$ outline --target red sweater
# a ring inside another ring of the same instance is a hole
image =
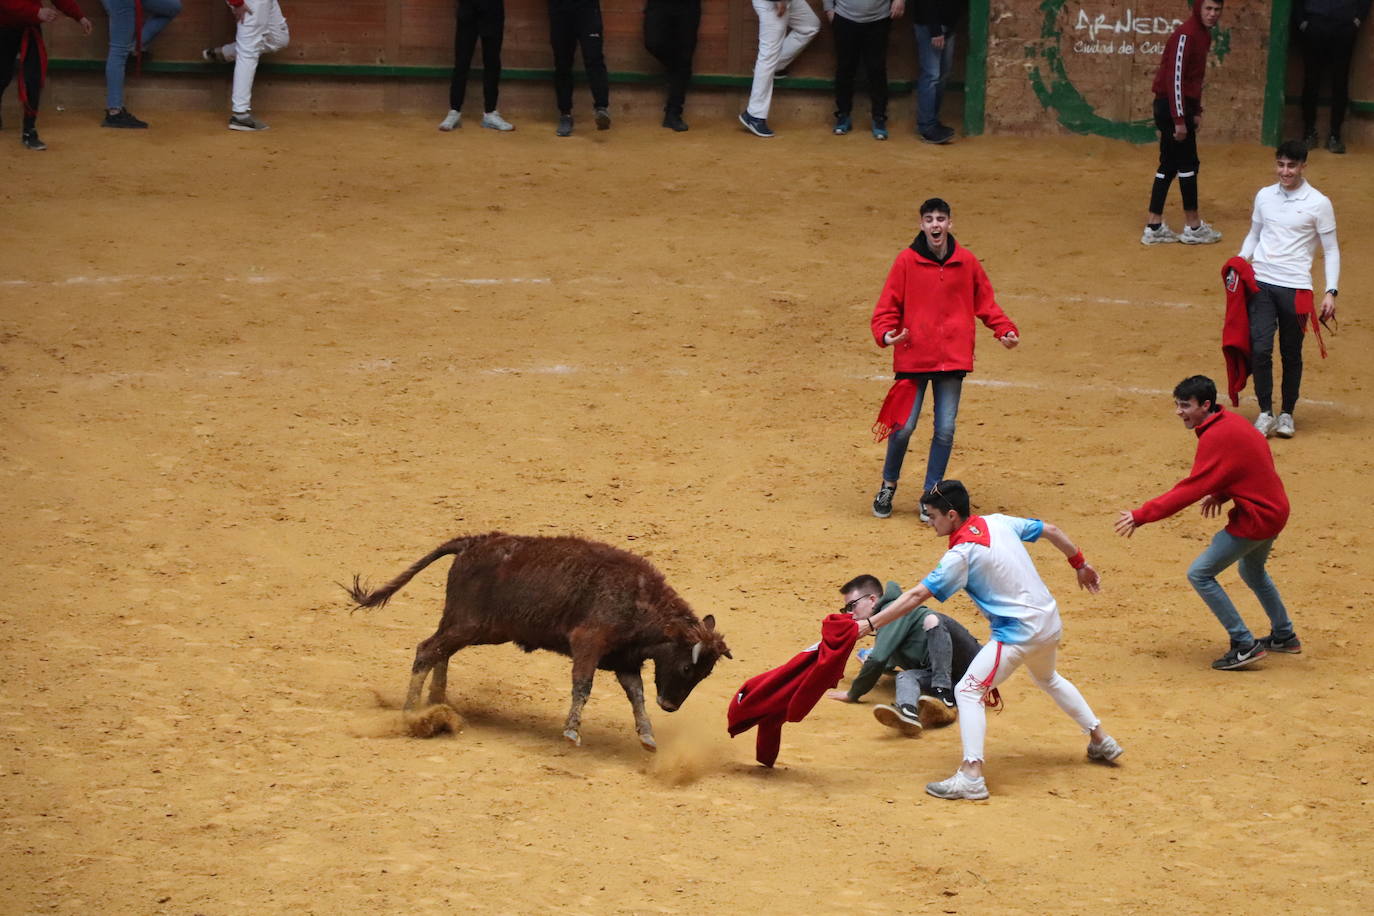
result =
[[[757,725],[756,758],[763,766],[772,767],[779,752],[782,725],[787,721],[799,722],[812,710],[825,691],[836,686],[843,675],[847,658],[858,638],[858,624],[850,615],[835,613],[827,616],[822,625],[822,639],[817,645],[798,654],[785,664],[747,680],[731,700],[728,710],[728,732],[733,737]]]
[[[972,371],[977,317],[999,338],[1018,329],[996,302],[991,284],[977,257],[950,237],[952,252],[943,265],[909,247],[897,255],[871,318],[871,331],[879,346],[887,346],[883,339],[887,332],[900,333],[901,328],[908,328],[911,336],[894,348],[893,360],[895,372]]]
[[[1155,96],[1168,101],[1172,119],[1176,127],[1185,127],[1185,98],[1196,101],[1197,110],[1201,112],[1201,99],[1207,59],[1211,44],[1211,34],[1201,21],[1201,2],[1194,2],[1191,16],[1173,32],[1166,43],[1152,87]]]
[[[1211,494],[1234,501],[1225,530],[1236,537],[1253,540],[1263,540],[1275,537],[1282,531],[1289,516],[1290,506],[1265,437],[1240,415],[1220,409],[1196,427],[1198,447],[1191,473],[1166,493],[1146,503],[1132,513],[1135,524],[1142,525],[1165,518]]]
[[[40,0],[0,0],[0,28],[23,28],[28,26],[42,24],[37,15],[42,5]],[[61,12],[70,18],[79,21],[84,15],[78,4],[73,0],[53,0],[53,5]]]

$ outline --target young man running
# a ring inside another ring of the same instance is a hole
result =
[[[1092,761],[1113,762],[1124,750],[1105,730],[1075,686],[1057,673],[1055,662],[1062,626],[1056,603],[1038,573],[1023,543],[1045,538],[1066,556],[1080,587],[1094,594],[1100,590],[1100,577],[1065,533],[1046,521],[1002,515],[971,516],[969,494],[961,481],[947,480],[938,483],[920,497],[936,534],[949,539],[949,548],[934,571],[882,611],[859,624],[861,637],[899,619],[932,597],[942,602],[964,589],[991,623],[991,640],[974,659],[955,691],[963,746],[963,762],[950,778],[926,785],[927,793],[944,799],[983,799],[989,797],[984,777],[985,703],[1000,703],[996,688],[1024,663],[1035,683],[1091,737],[1086,756]]]
[[[1141,241],[1145,245],[1165,243],[1206,244],[1219,242],[1222,234],[1200,219],[1198,208],[1197,174],[1199,167],[1196,137],[1202,114],[1201,98],[1212,29],[1220,21],[1224,0],[1196,0],[1189,18],[1173,32],[1166,44],[1152,87],[1154,94],[1154,117],[1160,138],[1159,163],[1154,179],[1146,225]],[[1163,209],[1174,176],[1178,177],[1186,225],[1181,234],[1176,234],[1163,223]]]
[[[871,508],[877,518],[889,518],[905,455],[928,387],[933,391],[933,431],[924,483],[926,490],[943,477],[951,455],[963,377],[974,368],[975,318],[982,321],[1006,349],[1015,348],[1019,342],[1017,327],[996,303],[992,286],[979,260],[952,237],[951,205],[939,198],[930,198],[920,206],[921,231],[910,245],[897,256],[872,314],[870,331],[880,347],[892,346],[895,379],[873,428],[878,441],[888,440],[880,488]]]
[[[1276,149],[1276,184],[1261,189],[1255,197],[1250,230],[1241,247],[1240,257],[1251,260],[1259,290],[1247,300],[1251,340],[1251,372],[1261,412],[1254,425],[1263,435],[1290,438],[1296,433],[1293,415],[1298,400],[1303,367],[1302,352],[1305,322],[1313,319],[1312,259],[1319,240],[1322,248],[1326,283],[1320,313],[1321,322],[1335,318],[1340,266],[1334,211],[1330,200],[1304,180],[1308,152],[1304,143],[1288,140]],[[1277,329],[1283,370],[1281,410],[1276,418],[1273,411],[1273,343]]]
[[[1218,402],[1215,383],[1206,376],[1191,376],[1174,388],[1175,412],[1187,429],[1194,431],[1199,442],[1191,473],[1169,491],[1132,511],[1122,511],[1114,526],[1119,534],[1129,538],[1139,526],[1166,518],[1199,501],[1203,517],[1217,517],[1225,501],[1235,501],[1226,525],[1188,569],[1188,580],[1230,635],[1230,649],[1211,664],[1215,670],[1232,670],[1247,667],[1271,651],[1297,654],[1302,648],[1278,591],[1264,567],[1273,544],[1289,517],[1289,503],[1265,439],[1239,415],[1224,410]],[[1216,577],[1234,563],[1243,581],[1254,593],[1270,621],[1271,635],[1256,640]]]

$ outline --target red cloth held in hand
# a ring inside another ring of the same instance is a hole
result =
[[[857,641],[859,629],[857,621],[847,614],[835,613],[827,616],[822,624],[822,637],[818,644],[798,654],[783,665],[749,679],[744,683],[731,700],[728,710],[728,732],[733,737],[757,725],[756,758],[763,766],[772,767],[779,753],[782,724],[786,722],[799,722],[812,710],[827,690],[836,687],[843,675],[848,656]]]
[[[1221,272],[1226,293],[1226,305],[1222,336],[1222,349],[1227,372],[1227,391],[1233,406],[1239,405],[1239,393],[1244,390],[1250,375],[1251,344],[1247,301],[1258,289],[1253,269],[1248,261],[1235,255],[1224,264]]]

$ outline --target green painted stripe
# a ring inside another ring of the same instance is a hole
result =
[[[321,76],[343,78],[385,78],[448,79],[451,74],[451,67],[395,65],[331,64],[282,62],[265,62],[258,67],[260,72],[307,76]],[[226,66],[201,62],[151,60],[142,67],[147,73],[212,74],[228,72]],[[692,78],[693,86],[749,89],[753,76],[720,74],[695,74]],[[778,82],[779,88],[834,92],[834,80],[814,77],[788,77]],[[104,71],[105,60],[51,58],[48,62],[50,69],[72,71]],[[518,81],[552,81],[554,70],[543,68],[504,68],[502,79]],[[631,72],[610,72],[610,82],[625,84],[661,84],[665,80],[662,74]],[[889,81],[889,92],[908,93],[914,91],[915,81]],[[966,83],[949,82],[948,90],[962,92]],[[473,75],[480,76],[480,70],[474,70]],[[974,0],[985,5],[988,0]]]
[[[1272,0],[1269,36],[1269,54],[1267,63],[1261,133],[1263,142],[1270,145],[1279,143],[1282,129],[1291,9],[1291,0]]]
[[[969,46],[966,53],[964,127],[966,136],[982,135],[985,128],[986,85],[990,5],[989,0],[969,0]]]

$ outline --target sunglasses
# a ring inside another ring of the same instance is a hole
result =
[[[870,594],[866,594],[847,603],[841,608],[841,613],[850,614],[854,611],[859,603],[867,599],[871,598],[876,600],[877,596]]]
[[[932,505],[932,499],[937,499],[944,504],[944,511],[954,511],[954,507],[949,498],[940,492],[940,482],[936,482],[925,495],[921,501],[927,505]]]

